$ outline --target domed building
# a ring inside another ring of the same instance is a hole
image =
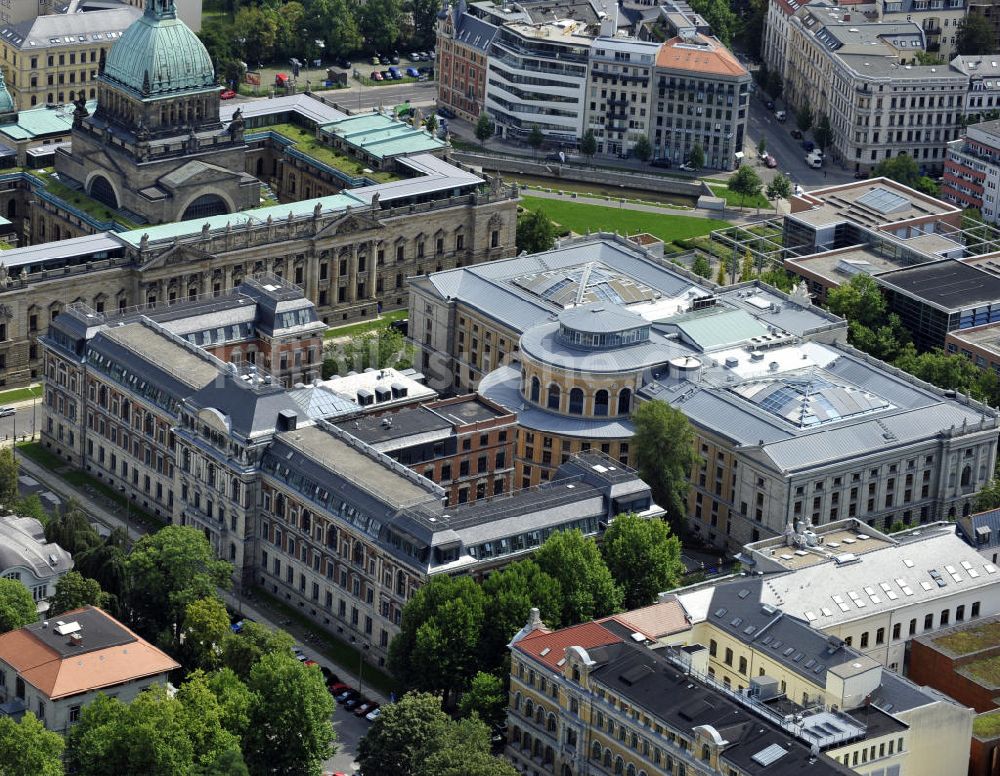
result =
[[[220,90],[210,56],[194,32],[178,18],[173,0],[147,0],[144,14],[127,29],[100,64],[96,111],[90,116],[82,99],[76,102],[71,150],[57,152],[55,167],[62,181],[112,208],[126,212],[133,219],[153,224],[233,213],[259,204],[259,182],[244,171],[245,142],[239,118],[224,129],[219,117]]]

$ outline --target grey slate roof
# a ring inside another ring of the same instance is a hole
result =
[[[68,14],[64,13],[40,15],[30,21],[22,22],[0,30],[0,35],[11,44],[25,51],[34,51],[65,46],[81,46],[86,44],[110,47],[128,27],[142,15],[142,9],[123,4],[115,8]]]
[[[20,568],[30,571],[39,581],[61,575],[74,567],[73,559],[67,551],[57,544],[46,542],[43,527],[35,518],[11,516],[0,517],[0,575]]]
[[[994,550],[1000,547],[1000,508],[976,514],[969,517],[960,519],[957,523],[957,528],[963,539],[982,553],[990,549]]]
[[[467,13],[460,15],[454,38],[466,45],[486,52],[498,30],[496,26],[484,20]]]
[[[213,408],[227,418],[232,432],[245,440],[275,431],[279,412],[289,412],[303,420],[304,412],[280,384],[252,387],[245,381],[225,371],[208,384],[187,398],[187,403],[198,409]]]

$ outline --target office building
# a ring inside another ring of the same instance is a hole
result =
[[[38,106],[48,106],[49,110],[65,110],[65,106],[77,99],[91,100],[96,99],[100,71],[112,46],[143,13],[131,5],[113,3],[102,7],[70,13],[65,11],[34,16],[0,26],[0,57],[8,91],[13,100],[13,110],[25,110]]]
[[[384,661],[390,639],[397,632],[403,606],[418,586],[434,573],[484,573],[527,555],[555,530],[574,528],[598,536],[616,515],[630,511],[652,518],[663,513],[652,501],[649,489],[633,471],[594,452],[571,457],[547,485],[515,492],[495,482],[509,477],[508,439],[500,440],[505,415],[481,401],[455,400],[454,416],[428,430],[460,449],[452,457],[461,488],[469,487],[469,502],[446,507],[448,490],[423,476],[426,465],[414,466],[420,440],[393,450],[392,433],[381,434],[382,420],[371,430],[365,416],[338,426],[311,417],[263,367],[228,364],[148,315],[105,322],[92,311],[73,306],[60,315],[46,338],[46,399],[42,412],[42,444],[56,455],[120,491],[138,505],[177,524],[192,525],[203,531],[219,556],[233,563],[238,585],[258,585],[300,607],[315,625],[367,643],[372,660]],[[486,476],[479,472],[478,458],[487,450]],[[443,402],[433,412],[447,417],[451,403]],[[463,460],[469,464],[469,480],[462,474]]]
[[[47,600],[54,592],[58,580],[73,567],[73,560],[69,553],[57,544],[47,542],[43,527],[39,521],[33,518],[6,515],[0,518],[0,578],[11,579],[21,582],[31,593],[40,614],[44,614],[49,608]]]
[[[748,544],[739,557],[749,571],[765,575],[759,599],[809,623],[811,627],[838,638],[893,671],[902,671],[907,643],[916,636],[934,633],[953,625],[1000,614],[1000,571],[956,534],[954,523],[937,523],[888,536],[856,519],[816,525],[800,522],[787,528],[785,536]]]
[[[963,208],[977,208],[985,222],[996,224],[1000,213],[1000,190],[1000,121],[993,120],[970,125],[966,129],[965,136],[949,142],[940,197]]]
[[[100,694],[112,696],[127,704],[150,686],[166,684],[169,673],[182,666],[100,609],[87,606],[61,614],[58,619],[40,622],[0,635],[0,712],[17,720],[29,710],[51,731],[66,734],[80,718],[82,709]]]

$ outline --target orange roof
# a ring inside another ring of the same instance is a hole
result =
[[[656,60],[657,67],[676,69],[708,74],[731,76],[745,75],[747,72],[731,52],[720,43],[703,35],[697,35],[693,42],[676,37],[664,43],[659,49]]]
[[[635,610],[615,615],[605,619],[616,621],[629,628],[641,633],[649,639],[654,641],[665,636],[687,630],[690,626],[682,605],[674,598]]]
[[[13,667],[20,677],[51,699],[56,699],[112,686],[170,671],[180,667],[177,662],[96,607],[87,607],[59,615],[66,621],[71,621],[75,615],[100,616],[108,621],[105,625],[115,627],[129,637],[126,643],[85,651],[87,635],[84,631],[81,652],[62,656],[57,649],[46,644],[30,630],[38,626],[31,626],[0,635],[0,659]]]
[[[524,654],[558,671],[559,667],[558,662],[564,658],[564,652],[568,647],[577,646],[587,649],[612,644],[621,643],[623,640],[596,622],[589,622],[552,632],[542,628],[533,631],[513,645]]]

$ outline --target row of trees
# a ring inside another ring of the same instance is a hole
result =
[[[434,47],[436,18],[441,5],[435,0],[368,0],[364,3],[353,3],[343,0],[294,0],[288,2],[265,0],[234,8],[232,17],[208,17],[200,36],[220,72],[225,72],[228,78],[235,63],[242,61],[253,67],[259,63],[284,62],[293,57],[308,61],[317,58],[343,58],[365,51],[387,53],[405,45],[419,50]]]
[[[607,530],[602,547],[576,530],[553,533],[530,559],[516,562],[491,575],[480,584],[469,577],[436,576],[419,589],[404,609],[400,633],[390,645],[389,668],[411,689],[443,696],[446,706],[476,713],[493,726],[502,722],[506,700],[506,645],[527,620],[531,607],[538,607],[545,622],[551,627],[562,627],[612,614],[624,607],[633,608],[654,602],[657,592],[676,586],[682,574],[680,543],[663,521],[643,519],[634,515],[620,515]]]

